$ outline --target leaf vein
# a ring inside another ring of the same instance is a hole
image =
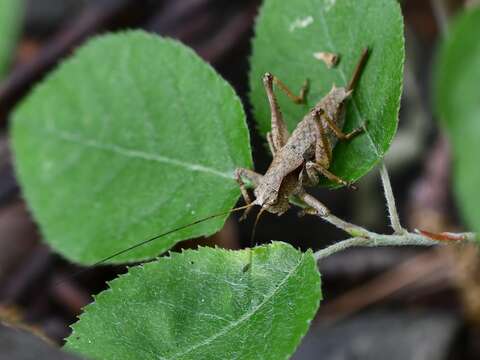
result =
[[[54,136],[61,140],[78,144],[83,146],[113,153],[127,157],[149,161],[153,161],[184,168],[193,172],[201,172],[210,174],[227,179],[233,179],[233,174],[221,171],[204,165],[191,163],[169,157],[128,148],[113,144],[106,143],[102,143],[94,139],[86,139],[71,133],[57,130],[45,130],[46,133]]]
[[[306,258],[304,254],[295,267],[289,271],[286,275],[274,290],[270,294],[266,295],[262,301],[256,306],[246,313],[236,321],[232,322],[216,333],[204,340],[198,343],[193,345],[189,348],[181,352],[176,353],[172,355],[169,359],[170,360],[176,359],[185,355],[203,346],[207,345],[211,343],[220,337],[226,334],[249,319],[254,315],[274,297],[283,287],[287,282],[298,270]]]
[[[320,13],[320,22],[325,30],[325,35],[331,49],[335,49],[334,48],[333,40],[327,23],[325,19],[325,15],[322,10]],[[367,127],[364,132],[367,136],[375,154],[380,159],[380,152],[377,147]],[[361,119],[361,114],[356,101],[354,97],[352,97],[351,101],[354,109],[359,119]],[[347,78],[345,73],[340,65],[338,67],[338,71],[341,76],[344,83],[347,84]]]

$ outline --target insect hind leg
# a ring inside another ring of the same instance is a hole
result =
[[[329,114],[323,113],[320,121],[323,120],[325,121],[327,125],[332,131],[337,138],[342,141],[347,141],[362,133],[367,130],[366,129],[366,124],[356,128],[350,132],[348,133],[343,132],[328,115]]]
[[[352,91],[356,86],[358,82],[364,68],[369,55],[370,51],[368,47],[367,47],[363,49],[362,53],[353,73],[352,77],[348,85],[347,86],[347,91]]]
[[[283,82],[278,78],[277,77],[270,74],[272,77],[272,82],[282,90],[291,100],[293,102],[296,104],[305,104],[309,88],[309,81],[310,80],[306,79],[305,80],[300,90],[300,91],[299,95],[295,95],[284,82]]]
[[[353,190],[357,190],[357,187],[353,184],[339,177],[331,172],[320,164],[313,162],[306,162],[306,172],[311,181],[318,183],[319,179],[318,176],[318,172],[324,176],[328,179],[336,183],[347,187]]]

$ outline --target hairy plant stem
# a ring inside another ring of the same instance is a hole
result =
[[[311,208],[315,210],[315,214],[324,220],[335,226],[340,229],[346,232],[353,237],[369,237],[372,233],[366,229],[362,227],[348,222],[330,213],[327,207],[324,205],[314,197],[310,195],[305,193],[300,196],[301,200]]]
[[[420,234],[408,232],[400,235],[386,235],[371,233],[370,237],[355,237],[341,241],[316,252],[314,255],[317,261],[341,251],[345,250],[351,247],[366,247],[389,246],[423,246],[444,245],[448,242],[442,241],[434,240]],[[459,233],[454,235],[456,235],[464,241],[475,241],[477,235],[473,233]]]
[[[327,207],[311,195],[303,193],[300,197],[303,202],[313,209],[315,214],[326,221],[349,234],[351,238],[341,241],[316,252],[314,255],[317,261],[334,254],[352,247],[402,246],[429,246],[453,243],[473,242],[477,240],[477,234],[473,233],[446,233],[438,234],[438,239],[428,235],[437,235],[419,231],[409,232],[401,227],[399,218],[395,203],[388,172],[384,164],[382,164],[380,172],[390,219],[394,234],[390,235],[372,232],[360,226],[353,224],[341,219],[330,213]]]
[[[383,161],[380,167],[380,172],[385,198],[390,220],[391,226],[396,234],[401,234],[407,231],[401,226],[399,216],[397,210],[392,188],[388,172]]]

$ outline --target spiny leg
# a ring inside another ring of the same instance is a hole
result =
[[[265,90],[266,91],[269,103],[271,115],[271,132],[267,135],[267,139],[269,142],[270,149],[273,155],[279,149],[285,145],[289,137],[289,133],[278,104],[273,88],[273,81],[274,77],[270,73],[266,73],[263,78],[263,82]]]
[[[347,86],[347,91],[352,91],[355,87],[358,82],[359,79],[368,58],[369,52],[368,46],[367,48],[362,49],[362,53],[353,73],[352,77],[348,85]]]
[[[239,185],[240,190],[243,198],[246,204],[249,205],[253,202],[252,201],[244,182],[243,183],[243,178],[247,179],[252,182],[255,188],[259,184],[262,178],[262,175],[255,172],[249,169],[241,168],[237,168],[234,175],[236,180]],[[252,207],[248,207],[244,212],[240,219],[240,221],[244,220],[248,215]]]
[[[346,186],[351,189],[353,190],[357,190],[357,187],[351,183],[346,181],[332,173],[327,169],[321,165],[317,163],[311,161],[306,163],[306,169],[308,176],[312,178],[312,177],[315,178],[318,183],[318,175],[315,173],[317,172],[321,173],[323,175],[328,179],[341,185]]]
[[[323,127],[320,122],[320,115],[325,112],[321,109],[317,110],[313,110],[311,114],[314,119],[315,129],[315,137],[316,139],[314,153],[315,162],[321,164],[325,168],[329,168],[331,161],[331,154],[332,156],[331,146],[330,142],[328,138],[325,134]],[[317,172],[310,167],[307,167],[305,163],[299,175],[299,180],[302,186],[314,186],[318,184],[320,179]]]
[[[297,96],[292,93],[284,83],[270,73],[266,73],[263,78],[263,83],[268,97],[271,115],[271,133],[267,137],[272,154],[276,153],[281,148],[285,145],[289,137],[290,136],[279,107],[278,102],[273,89],[273,84],[277,85],[283,91],[296,103],[303,104],[305,100],[308,89],[308,82],[306,81],[300,92],[300,96]]]
[[[272,133],[270,132],[269,131],[266,135],[266,137],[269,147],[271,153],[273,157],[274,157],[277,151],[275,144],[272,137]]]
[[[315,163],[316,163],[327,169],[329,168],[332,160],[332,146],[330,141],[328,137],[325,132],[325,129],[322,122],[322,115],[326,115],[324,111],[321,109],[319,110],[314,110],[313,114],[315,121],[316,138],[317,140],[315,146]]]
[[[348,187],[352,189],[356,189],[355,186],[332,173],[328,169],[330,166],[332,159],[332,146],[327,136],[326,136],[322,121],[322,115],[327,115],[321,110],[316,110],[313,114],[316,126],[316,136],[317,140],[315,146],[315,162],[310,161],[306,163],[305,170],[311,182],[315,184],[319,182],[319,180],[317,172],[320,173],[330,180],[337,183]]]
[[[243,179],[247,179],[253,183],[255,188],[259,184],[262,178],[262,175],[257,173],[252,170],[244,168],[236,168],[234,176],[236,181],[239,185],[242,195],[247,205],[252,203],[252,201],[244,182],[243,183]]]
[[[293,93],[288,87],[288,86],[275,76],[272,75],[273,80],[272,78],[274,84],[280,88],[294,103],[299,104],[305,104],[306,102],[306,97],[308,93],[309,87],[309,82],[306,78],[300,90],[300,94],[298,96]]]
[[[333,132],[338,139],[344,141],[348,140],[365,131],[365,125],[359,127],[348,133],[344,133],[330,117],[325,113],[321,113],[322,117],[326,122],[328,126]],[[361,55],[359,60],[356,66],[351,79],[345,90],[352,92],[358,82],[369,55],[369,48],[364,48]]]

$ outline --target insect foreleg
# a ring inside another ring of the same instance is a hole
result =
[[[308,161],[305,166],[305,171],[310,183],[315,184],[319,183],[318,172],[328,179],[339,184],[355,189],[355,187],[350,183],[337,176],[328,170],[330,166],[332,158],[332,146],[328,138],[325,133],[325,129],[323,121],[326,119],[326,114],[322,111],[316,111],[312,114],[315,120],[316,141],[315,148],[315,161]]]
[[[259,184],[263,176],[249,169],[241,168],[237,168],[235,171],[235,179],[239,185],[240,190],[243,198],[246,204],[248,205],[252,203],[252,200],[243,180],[246,179],[252,182],[255,188]],[[252,207],[248,207],[245,211],[240,220],[244,220],[247,216]]]

